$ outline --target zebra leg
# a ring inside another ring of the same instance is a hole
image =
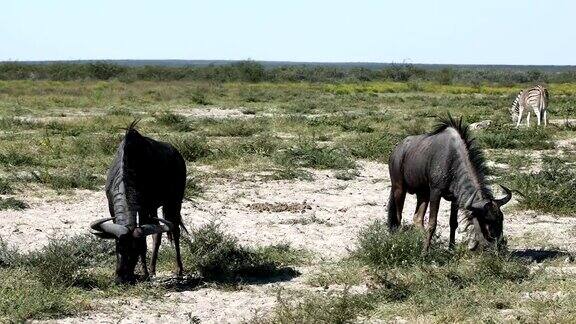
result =
[[[541,111],[538,110],[537,114],[535,111],[535,113],[537,120],[537,125],[540,126],[541,122]]]
[[[521,122],[523,111],[523,107],[521,106],[519,106],[519,109],[517,118],[518,118],[517,122],[516,127],[519,127]]]
[[[531,126],[530,125],[529,123],[530,119],[530,113],[529,111],[527,112],[526,123],[527,127]]]
[[[547,111],[545,110],[543,110],[543,118],[544,126],[547,126]]]

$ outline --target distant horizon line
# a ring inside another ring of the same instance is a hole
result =
[[[0,60],[0,63],[46,64],[55,63],[79,63],[102,62],[133,63],[138,63],[135,65],[144,65],[141,63],[185,63],[177,65],[206,65],[222,63],[232,63],[248,61],[265,64],[278,65],[371,65],[401,65],[405,64],[410,65],[433,66],[448,66],[501,67],[576,67],[576,65],[568,64],[516,64],[494,63],[427,63],[409,62],[405,61],[401,62],[353,61],[332,61],[328,62],[322,61],[294,61],[272,60],[236,59],[77,59],[33,60]],[[158,64],[162,66],[167,64]]]

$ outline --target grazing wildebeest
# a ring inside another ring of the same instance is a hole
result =
[[[389,170],[392,184],[388,206],[388,227],[394,231],[401,223],[404,201],[407,192],[417,196],[417,205],[413,220],[416,227],[424,228],[424,215],[429,203],[430,209],[426,240],[424,246],[428,249],[436,229],[439,206],[441,197],[451,202],[450,225],[450,247],[454,246],[455,232],[458,226],[457,209],[464,210],[468,224],[474,227],[474,237],[470,239],[468,249],[474,249],[480,244],[495,243],[502,237],[503,225],[503,216],[500,207],[508,202],[512,195],[510,190],[502,186],[507,195],[501,199],[495,199],[484,178],[485,166],[482,153],[468,132],[468,126],[448,115],[433,132],[427,134],[407,137],[393,151],[389,160]]]
[[[177,273],[180,277],[183,273],[183,269],[179,247],[180,227],[186,231],[183,225],[180,212],[186,183],[186,169],[185,162],[180,153],[171,145],[142,136],[135,128],[136,120],[128,128],[117,150],[115,158],[108,172],[106,186],[106,193],[111,217],[98,220],[90,225],[95,235],[116,240],[116,281],[122,283],[135,281],[134,270],[139,258],[141,262],[145,280],[149,277],[146,262],[146,235],[153,235],[153,251],[151,261],[151,274],[155,275],[157,258],[163,232],[168,232],[168,237],[173,239],[176,252]],[[157,209],[162,206],[164,219],[158,218]]]

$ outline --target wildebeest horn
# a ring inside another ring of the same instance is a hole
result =
[[[116,237],[118,238],[123,235],[127,234],[129,230],[127,227],[118,224],[112,223],[108,223],[109,221],[114,219],[114,217],[109,218],[104,218],[91,223],[90,227],[98,233],[92,233],[98,236],[104,238],[112,238]]]
[[[506,196],[503,198],[495,200],[495,203],[500,207],[507,203],[511,200],[512,194],[511,190],[502,185],[499,186],[506,192]]]
[[[162,224],[146,224],[139,227],[134,230],[133,236],[138,238],[139,237],[171,231],[173,228],[173,224],[166,220],[154,217],[152,219],[159,221]]]

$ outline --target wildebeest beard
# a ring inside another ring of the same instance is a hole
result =
[[[467,246],[469,250],[482,249],[491,246],[491,244],[485,237],[480,229],[480,225],[478,219],[474,218],[470,212],[465,211],[458,214],[458,232],[464,235],[464,241],[467,242]]]

